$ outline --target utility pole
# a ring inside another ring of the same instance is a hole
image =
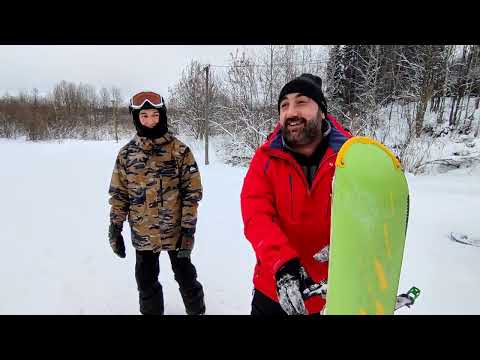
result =
[[[30,135],[30,140],[37,140],[39,137],[39,128],[37,122],[37,118],[38,98],[38,89],[34,87],[33,93],[34,97],[33,110],[33,123],[30,124],[30,129],[29,127],[30,132],[29,137]]]
[[[208,137],[209,133],[209,122],[208,118],[209,98],[209,69],[210,65],[206,65],[205,69],[206,73],[206,93],[205,120],[205,165],[208,165],[209,163],[208,151],[209,147],[209,141]]]
[[[114,123],[115,139],[117,143],[118,141],[118,128],[116,115],[115,106],[115,100],[111,100],[112,104],[112,114]]]

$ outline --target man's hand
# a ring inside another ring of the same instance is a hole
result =
[[[329,245],[327,245],[319,251],[313,255],[313,258],[317,261],[321,263],[329,261]]]
[[[306,287],[304,291],[302,292],[304,299],[306,299],[316,295],[320,295],[323,299],[327,299],[326,298],[328,287],[326,280],[325,280],[318,283],[314,283]]]
[[[327,279],[324,280],[319,283],[315,283],[305,274],[306,283],[306,287],[303,293],[305,299],[315,295],[320,295],[324,299],[326,299],[327,292],[328,288]],[[313,255],[313,258],[320,263],[324,263],[329,261],[329,244]]]
[[[276,275],[277,283],[277,291],[280,305],[285,312],[290,315],[306,315],[307,313],[304,301],[305,300],[313,296],[320,296],[324,299],[326,299],[328,285],[326,279],[317,284],[310,278],[305,269],[300,263],[298,259],[293,259],[289,261],[279,269]]]
[[[306,315],[307,313],[302,294],[302,271],[305,272],[298,259],[292,259],[283,265],[277,272],[275,276],[276,278],[277,291],[280,305],[285,312],[289,315]]]

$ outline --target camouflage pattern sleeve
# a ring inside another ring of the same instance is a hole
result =
[[[121,150],[117,157],[112,175],[109,191],[110,198],[108,203],[111,205],[110,218],[110,222],[116,225],[122,230],[123,223],[126,219],[129,207],[129,201],[127,183],[127,177],[125,167],[122,161],[122,152]]]
[[[181,223],[182,231],[185,235],[192,236],[194,235],[196,226],[198,202],[202,199],[202,187],[200,173],[192,152],[187,146],[186,148],[180,170],[181,174],[180,179],[180,190],[182,201],[182,218]]]

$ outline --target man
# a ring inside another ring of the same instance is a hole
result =
[[[327,111],[327,104],[322,91],[322,80],[318,76],[304,74],[286,84],[281,90],[278,101],[279,122],[270,137],[255,153],[244,181],[241,196],[241,205],[245,236],[251,242],[257,258],[253,279],[254,287],[251,314],[255,316],[320,314],[325,304],[327,281],[331,194],[331,189],[336,156],[342,144],[351,136]]]
[[[110,215],[109,242],[114,252],[121,258],[125,258],[125,249],[122,233],[123,223],[127,217],[130,225],[132,243],[136,251],[135,275],[139,294],[140,312],[145,315],[164,315],[164,305],[162,287],[158,280],[159,272],[159,253],[163,250],[168,252],[175,279],[178,283],[187,314],[198,315],[205,313],[204,295],[202,286],[197,280],[196,270],[191,261],[190,254],[193,248],[198,204],[202,197],[202,188],[200,174],[194,157],[189,148],[168,131],[167,114],[164,100],[159,94],[152,92],[139,92],[131,98],[129,107],[137,133],[134,138],[119,151],[114,168],[109,190],[111,209]]]

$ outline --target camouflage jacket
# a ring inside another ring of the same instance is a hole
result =
[[[113,172],[109,189],[111,210],[109,220],[121,229],[127,217],[130,224],[132,243],[137,250],[152,250],[156,252],[176,249],[182,233],[193,236],[196,227],[198,202],[202,199],[202,188],[200,174],[194,156],[188,147],[168,132],[167,134],[158,139],[152,140],[137,135],[119,151]]]

